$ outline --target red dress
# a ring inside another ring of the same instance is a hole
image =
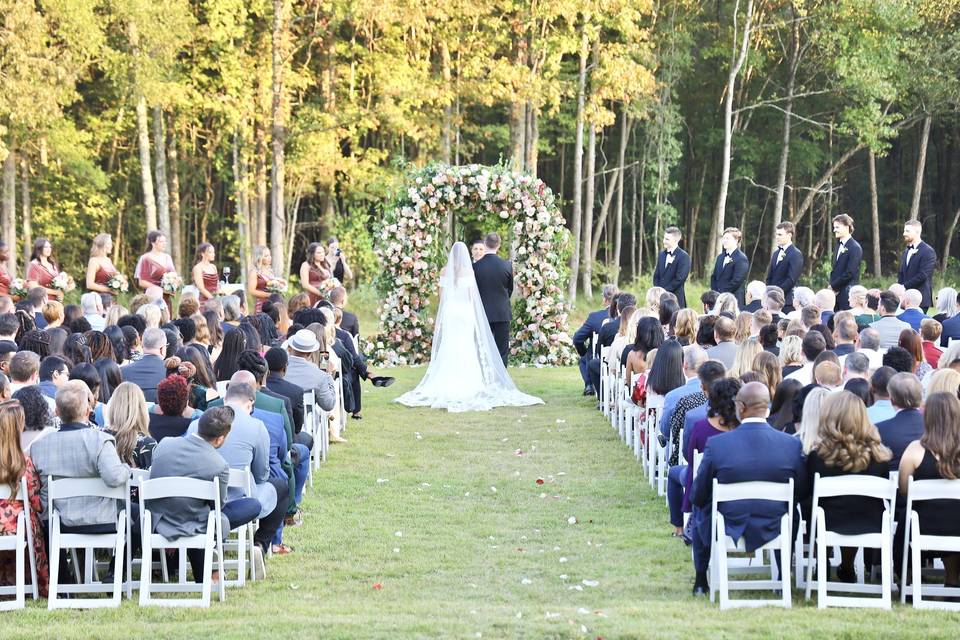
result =
[[[52,290],[51,281],[59,274],[59,270],[51,264],[52,271],[43,265],[38,260],[34,260],[29,263],[26,274],[26,280],[34,282],[39,286]],[[58,296],[55,294],[48,294],[48,300],[56,300]]]
[[[219,286],[219,275],[217,270],[212,273],[202,273],[202,280],[204,288],[210,293],[215,296],[218,292]],[[204,301],[212,299],[201,294],[201,300]]]
[[[329,272],[324,270],[319,269],[314,265],[310,265],[308,275],[308,284],[318,289],[319,289],[321,284],[330,277]],[[307,292],[310,300],[311,307],[315,306],[322,298],[319,296],[310,292]]]
[[[167,264],[160,264],[148,254],[144,254],[139,260],[137,266],[135,276],[138,280],[144,280],[156,286],[161,286],[161,282],[164,275],[169,272],[175,271],[171,258],[165,254]],[[173,295],[165,290],[163,292],[163,298],[168,308],[168,311],[172,317],[172,301]]]
[[[105,270],[102,265],[96,270],[94,282],[101,286],[107,287],[107,284],[112,277],[118,273],[111,263],[110,268]]]
[[[9,286],[13,279],[9,272],[4,264],[0,264],[0,295],[9,296]]]
[[[259,272],[257,272],[256,290],[267,293],[267,284],[269,280]],[[256,297],[255,312],[261,312],[263,304],[268,299]]]
[[[33,531],[33,543],[36,561],[38,589],[41,596],[46,597],[49,579],[46,549],[39,516],[41,510],[40,479],[30,458],[25,455],[26,465],[24,472],[27,482],[29,514]],[[9,500],[9,487],[0,487],[0,534],[11,535],[16,533],[18,515],[23,512],[24,503]],[[0,583],[8,585],[15,583],[16,568],[14,552],[5,552],[0,555]],[[29,567],[29,562],[24,563]]]

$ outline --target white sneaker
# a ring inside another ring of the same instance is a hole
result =
[[[262,549],[258,544],[254,544],[251,553],[251,580],[257,580],[264,579],[266,575],[265,563]]]

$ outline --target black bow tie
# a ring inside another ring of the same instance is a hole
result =
[[[915,245],[909,245],[908,247],[908,251],[913,250],[917,250],[917,246]]]
[[[666,253],[667,255],[672,257],[674,254],[674,252],[672,251],[667,251]]]

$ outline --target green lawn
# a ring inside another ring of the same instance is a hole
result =
[[[268,560],[268,580],[228,593],[227,600],[206,610],[142,609],[128,601],[118,610],[50,613],[38,605],[0,615],[0,638],[40,637],[247,638],[406,638],[413,637],[492,638],[766,637],[955,637],[960,615],[935,612],[919,613],[898,604],[892,612],[833,610],[822,613],[795,596],[793,611],[762,609],[720,613],[715,606],[688,595],[692,580],[689,550],[670,535],[664,502],[649,489],[635,460],[591,404],[577,393],[582,387],[574,369],[512,369],[519,387],[544,398],[547,406],[465,415],[403,408],[390,401],[419,381],[423,368],[397,371],[398,385],[366,393],[365,421],[350,424],[347,445],[336,446],[305,503],[305,524],[285,536],[297,553]]]

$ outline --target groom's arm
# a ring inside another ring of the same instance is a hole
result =
[[[514,289],[514,275],[512,262],[506,262],[507,267],[508,283],[507,285],[508,295],[512,296]]]

